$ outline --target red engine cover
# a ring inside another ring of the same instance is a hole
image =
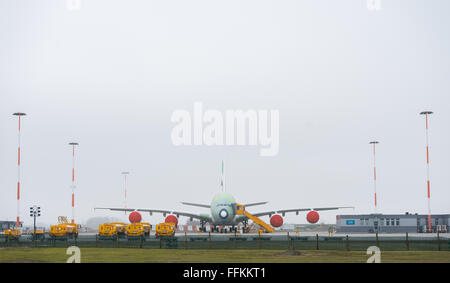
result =
[[[173,224],[177,225],[178,221],[177,217],[174,215],[168,215],[165,219],[165,223],[175,223]]]
[[[317,223],[319,220],[319,213],[315,211],[310,211],[307,215],[307,217],[306,218],[309,223]]]
[[[135,211],[134,211],[129,214],[129,221],[132,223],[137,223],[141,222],[142,218],[141,214],[139,212]]]
[[[282,226],[283,222],[283,219],[281,215],[276,214],[274,215],[270,218],[270,224],[274,227],[278,227]]]

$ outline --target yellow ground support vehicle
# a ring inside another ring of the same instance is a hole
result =
[[[102,240],[110,239],[114,240],[117,239],[118,234],[117,231],[117,226],[113,224],[109,223],[106,223],[99,225],[99,239]]]
[[[110,224],[115,226],[117,231],[117,235],[120,236],[122,236],[126,234],[127,230],[127,225],[126,223],[118,222],[112,222],[114,223],[110,223]]]
[[[44,229],[36,229],[36,235],[33,234],[35,234],[34,229],[31,233],[31,235],[37,240],[41,240],[42,242],[45,238]]]
[[[6,229],[4,235],[5,233],[5,237],[9,240],[18,240],[21,235],[21,230],[19,229]]]
[[[144,225],[141,223],[132,223],[126,226],[127,236],[128,239],[131,240],[144,238],[145,232]]]
[[[173,223],[161,223],[157,225],[156,226],[156,231],[155,235],[158,236],[174,236],[175,234],[175,224]]]
[[[53,240],[54,239],[61,238],[65,239],[68,237],[78,238],[78,225],[73,223],[61,223],[63,224],[59,224],[50,226],[50,233],[49,233]]]
[[[259,218],[251,214],[245,210],[245,206],[241,204],[236,204],[236,214],[239,215],[244,215],[249,219],[251,219],[254,223],[258,225],[263,229],[264,229],[264,232],[273,233],[274,231],[274,229],[269,225],[263,221]],[[259,233],[260,233],[259,229],[258,232]]]

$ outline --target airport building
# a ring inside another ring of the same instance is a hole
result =
[[[428,230],[428,215],[423,215],[406,213],[404,214],[377,214],[355,215],[336,215],[336,233],[406,233],[426,233]],[[450,226],[450,214],[444,214],[440,215],[431,215],[431,220],[432,232],[435,233],[438,231],[444,233],[448,233]]]
[[[16,226],[16,221],[0,221],[0,232],[1,232],[8,229],[12,228]],[[21,221],[20,223],[21,227],[23,224]]]

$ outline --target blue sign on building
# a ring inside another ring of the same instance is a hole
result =
[[[346,220],[346,224],[349,225],[355,225],[355,220]]]

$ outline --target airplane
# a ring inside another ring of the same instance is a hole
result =
[[[206,232],[205,224],[209,223],[212,227],[211,232],[228,232],[226,227],[230,227],[230,231],[238,232],[236,226],[243,223],[243,232],[248,231],[248,223],[249,217],[241,213],[236,212],[242,205],[237,204],[233,195],[225,191],[224,172],[224,162],[222,161],[221,191],[214,196],[210,204],[204,204],[185,202],[181,202],[182,204],[210,209],[210,214],[203,213],[197,214],[188,212],[171,210],[149,209],[117,208],[99,207],[94,209],[102,209],[114,211],[122,211],[135,213],[140,220],[141,216],[138,212],[148,212],[151,216],[154,213],[161,213],[166,218],[164,222],[171,222],[177,224],[180,216],[190,217],[191,222],[194,218],[200,220],[201,231]],[[274,210],[256,213],[249,215],[254,221],[253,217],[269,216],[271,226],[277,228],[283,224],[283,217],[287,213],[295,212],[297,216],[299,212],[308,211],[306,218],[309,223],[317,223],[319,219],[319,215],[317,211],[323,211],[350,208],[355,208],[347,206],[343,207],[330,207],[308,208],[301,208]],[[248,207],[261,205],[269,203],[267,201],[261,202],[243,204],[244,209]]]

